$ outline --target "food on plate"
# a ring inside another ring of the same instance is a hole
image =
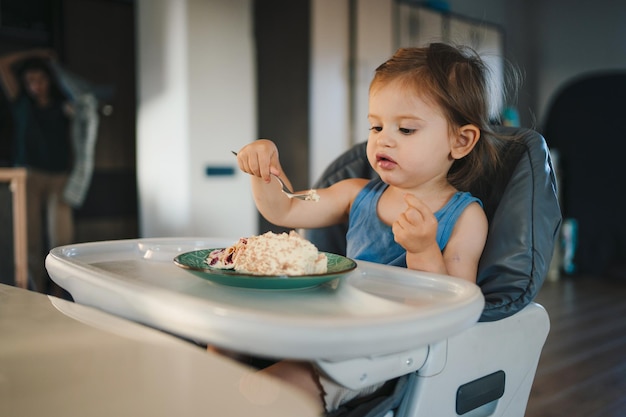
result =
[[[207,255],[206,263],[213,268],[232,269],[238,272],[256,275],[307,275],[327,273],[327,258],[325,254],[318,251],[314,244],[302,237],[297,232],[292,230],[288,233],[279,233],[267,232],[261,235],[244,238],[240,238],[234,245],[226,248],[213,250]]]

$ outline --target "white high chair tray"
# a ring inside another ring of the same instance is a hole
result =
[[[267,290],[240,288],[221,285],[199,277],[175,265],[173,259],[181,253],[200,249],[230,246],[237,239],[195,238],[153,238],[85,243],[59,247],[52,250],[45,261],[51,279],[69,292],[77,303],[95,307],[115,315],[197,341],[256,355],[280,358],[341,360],[401,352],[442,340],[471,326],[478,320],[484,305],[484,298],[476,285],[456,278],[359,261],[356,269],[342,277],[313,288],[293,290]]]

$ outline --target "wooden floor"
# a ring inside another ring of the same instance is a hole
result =
[[[626,279],[606,279],[583,277],[567,277],[555,282],[546,282],[535,300],[545,307],[550,316],[551,329],[542,353],[529,401],[525,417],[626,417]]]

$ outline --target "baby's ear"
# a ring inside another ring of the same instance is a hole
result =
[[[467,124],[459,128],[456,135],[451,140],[451,157],[455,159],[460,159],[469,154],[479,140],[481,132],[479,128],[471,124]]]

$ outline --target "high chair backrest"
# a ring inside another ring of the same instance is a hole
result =
[[[522,309],[532,301],[544,282],[551,260],[561,221],[561,213],[558,201],[556,180],[548,148],[543,137],[533,130],[496,126],[495,132],[518,136],[519,140],[501,150],[502,170],[491,177],[484,177],[474,183],[469,191],[482,200],[489,222],[489,233],[478,271],[477,282],[485,297],[486,304],[480,321],[493,321],[507,317]],[[342,179],[355,177],[372,178],[376,175],[367,162],[365,142],[354,146],[331,163],[313,187],[319,188],[327,186]],[[334,253],[345,254],[345,236],[347,224],[326,228],[306,230],[303,234],[321,250]]]

